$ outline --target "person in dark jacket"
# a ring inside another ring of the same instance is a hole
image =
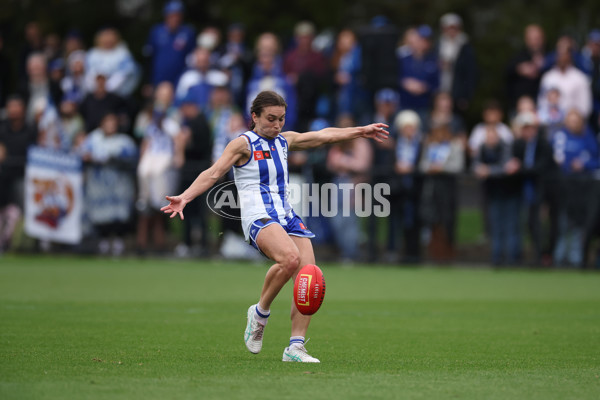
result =
[[[528,112],[524,112],[516,116],[515,129],[519,130],[518,139],[512,144],[512,161],[508,165],[510,172],[517,173],[522,180],[524,207],[527,217],[527,226],[532,248],[533,263],[538,266],[541,262],[542,252],[541,244],[542,238],[540,214],[547,178],[555,171],[555,165],[552,156],[552,147],[540,134],[539,124],[535,114]]]
[[[180,186],[186,188],[196,179],[198,172],[210,168],[213,143],[211,131],[206,117],[192,97],[188,96],[183,99],[180,109],[183,120],[182,129],[188,138],[184,151],[186,160],[180,170]],[[184,243],[176,247],[176,254],[180,256],[193,255],[198,255],[207,251],[208,245],[208,234],[207,205],[205,199],[190,204],[191,207],[184,221]],[[200,249],[194,248],[193,232],[195,228],[199,228],[200,240]]]
[[[542,27],[538,25],[532,24],[525,27],[524,36],[525,47],[514,56],[507,68],[507,87],[509,99],[509,108],[514,109],[518,98],[524,95],[537,99],[542,74],[549,66],[545,49],[545,36]]]
[[[464,116],[468,109],[476,88],[478,71],[474,49],[470,42],[468,37],[462,30],[463,25],[462,19],[459,15],[452,13],[447,13],[441,17],[440,22],[442,33],[438,45],[438,57],[440,64],[440,89],[450,93],[455,107],[455,111]]]
[[[25,102],[18,96],[9,96],[6,105],[6,119],[0,123],[0,254],[10,247],[12,237],[23,210],[24,180],[27,148],[36,142],[37,133],[35,129],[26,123],[25,114]]]
[[[486,210],[491,235],[491,261],[493,265],[510,264],[520,263],[521,251],[520,210],[521,198],[520,182],[513,177],[509,177],[506,171],[514,173],[514,167],[509,167],[509,161],[511,157],[511,149],[510,145],[502,141],[494,127],[487,127],[485,140],[475,154],[472,166],[476,177],[482,180],[482,185],[485,197],[488,203]],[[513,159],[512,163],[517,164]]]

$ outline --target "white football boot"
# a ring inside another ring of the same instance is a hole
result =
[[[246,346],[251,353],[257,354],[262,350],[262,344],[263,336],[265,325],[256,320],[256,314],[256,310],[255,312],[256,304],[249,307],[247,314],[247,324],[246,329],[244,335],[244,339]]]
[[[287,362],[293,362],[316,363],[320,363],[319,360],[309,355],[307,351],[303,345],[294,345],[285,348],[283,354],[282,361]]]

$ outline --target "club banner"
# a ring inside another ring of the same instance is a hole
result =
[[[28,151],[26,170],[25,191],[25,229],[28,235],[38,239],[71,244],[76,244],[80,242],[82,235],[82,228],[81,224],[83,203],[82,182],[82,165],[81,158],[75,155],[47,148],[32,146]]]

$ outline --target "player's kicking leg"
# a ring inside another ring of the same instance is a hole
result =
[[[310,323],[311,317],[300,313],[292,301],[291,310],[291,318],[292,326],[289,346],[284,349],[282,360],[286,362],[298,362],[319,363],[319,360],[309,355],[304,345],[307,330]],[[315,259],[312,244],[309,238],[302,237],[290,236],[300,253],[300,265],[293,275],[294,279],[302,266],[309,264],[315,264]]]
[[[256,244],[265,255],[275,262],[266,275],[259,303],[251,306],[247,313],[247,325],[244,334],[244,339],[246,346],[250,352],[257,354],[261,351],[264,331],[270,312],[270,305],[286,282],[300,269],[300,252],[296,245],[279,224],[274,223],[262,228],[256,239]]]

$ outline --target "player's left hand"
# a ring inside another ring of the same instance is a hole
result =
[[[376,141],[381,143],[389,138],[389,133],[386,129],[390,127],[383,123],[376,123],[365,126],[363,137],[372,139]]]

